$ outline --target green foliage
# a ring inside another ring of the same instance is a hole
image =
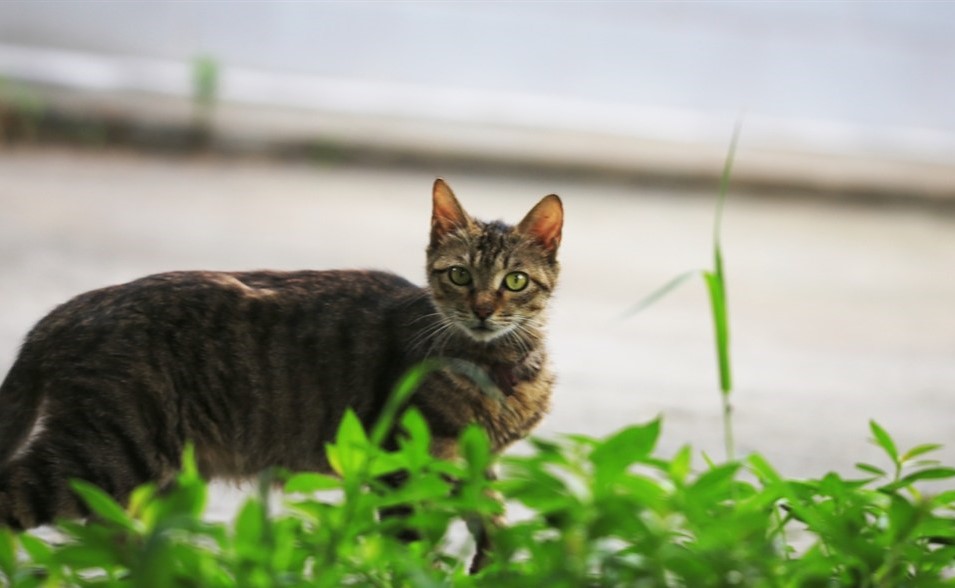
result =
[[[484,475],[492,461],[486,434],[476,427],[463,432],[459,462],[438,461],[429,454],[430,433],[422,416],[413,410],[402,415],[399,447],[389,452],[374,444],[353,413],[345,418],[327,455],[340,477],[315,473],[263,474],[259,494],[248,499],[230,524],[203,521],[206,490],[189,449],[176,484],[160,492],[150,485],[139,489],[125,508],[95,487],[77,481],[73,486],[94,515],[89,523],[63,522],[57,528],[66,539],[51,543],[32,535],[0,530],[0,585],[20,587],[59,586],[206,586],[221,587],[326,586],[567,586],[955,586],[955,490],[928,495],[919,488],[921,481],[953,479],[955,470],[922,458],[939,447],[923,444],[902,452],[884,429],[871,422],[874,441],[884,450],[889,466],[858,464],[865,477],[850,480],[832,472],[813,480],[786,480],[760,455],[718,464],[693,464],[693,452],[685,447],[668,459],[656,454],[660,420],[628,427],[603,439],[569,435],[555,440],[533,439],[525,455],[503,458],[503,479],[492,483]],[[455,520],[488,520],[502,511],[491,490],[522,506],[520,519],[494,531],[491,564],[477,575],[467,576],[467,547],[452,529]],[[281,509],[270,511],[269,488],[283,482]],[[384,482],[382,475],[406,471],[407,483],[397,487]],[[408,507],[407,517],[379,517],[379,510],[397,506]],[[404,543],[399,535],[409,527],[418,531],[418,541]]]

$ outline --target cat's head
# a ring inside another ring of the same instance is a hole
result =
[[[545,196],[515,227],[499,221],[483,222],[475,219],[465,212],[446,183],[439,179],[434,182],[431,238],[427,253],[427,266],[430,288],[439,311],[446,322],[477,342],[492,342],[506,336],[517,336],[541,325],[541,315],[555,287],[559,271],[557,256],[563,221],[563,211],[560,199],[555,195]]]

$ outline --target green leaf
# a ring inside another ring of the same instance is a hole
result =
[[[599,444],[590,454],[590,460],[598,471],[613,476],[625,470],[629,465],[647,458],[653,450],[659,437],[660,431],[660,419],[658,418],[644,425],[634,425],[623,429],[612,435]]]
[[[486,471],[492,460],[491,454],[490,443],[486,432],[482,427],[473,424],[465,428],[459,439],[459,449],[461,454],[464,458],[473,477],[481,477],[486,476]]]
[[[6,528],[0,527],[0,570],[11,583],[16,567],[16,540],[13,532]]]
[[[383,507],[408,504],[438,499],[449,496],[451,484],[441,476],[429,474],[422,474],[408,483],[393,489],[377,501],[377,506]]]
[[[310,494],[321,491],[337,489],[341,487],[341,480],[335,477],[318,473],[306,472],[293,475],[289,480],[285,482],[283,488],[286,493],[297,493]]]
[[[892,483],[880,487],[880,491],[889,492],[894,491],[911,485],[915,482],[923,480],[933,480],[946,479],[955,477],[955,468],[945,467],[937,467],[917,471],[909,474]]]
[[[904,463],[911,460],[916,457],[941,449],[943,446],[939,444],[921,444],[907,451],[901,456],[900,461]]]
[[[781,482],[782,478],[779,474],[763,456],[754,452],[746,458],[750,468],[764,485],[769,485]]]
[[[78,571],[108,569],[118,564],[116,553],[103,544],[95,544],[82,540],[76,543],[68,544],[59,549],[56,556],[58,563],[72,567]]]
[[[78,494],[94,514],[102,519],[126,529],[133,530],[135,525],[124,509],[111,497],[105,492],[96,486],[85,481],[77,479],[72,479],[70,485],[74,492]]]
[[[344,478],[349,478],[357,475],[368,462],[370,449],[369,440],[359,419],[353,410],[347,409],[337,431],[335,444],[326,446],[326,450],[329,462],[335,472]]]
[[[949,491],[944,491],[933,497],[931,500],[933,504],[942,506],[949,505],[955,505],[955,490],[947,490]]]
[[[45,566],[47,565],[53,552],[53,550],[49,544],[43,540],[31,534],[24,533],[19,536],[20,542],[23,549],[30,557],[33,563],[38,565]]]
[[[732,391],[732,380],[729,343],[729,328],[726,287],[721,241],[722,222],[724,209],[742,125],[742,121],[738,120],[735,126],[721,176],[720,186],[713,226],[713,248],[714,266],[713,271],[703,273],[709,291],[717,349],[721,392],[727,396]]]
[[[671,478],[679,484],[683,484],[691,471],[692,463],[692,448],[688,445],[684,445],[678,451],[670,462],[668,470]]]
[[[707,285],[710,296],[711,306],[717,349],[720,391],[725,395],[729,394],[732,389],[732,382],[731,365],[729,353],[729,330],[727,312],[725,286],[722,268],[722,257],[719,247],[714,252],[716,267],[716,272],[704,272],[703,276]]]
[[[891,495],[891,502],[888,510],[888,514],[890,525],[890,530],[895,537],[895,542],[901,542],[914,530],[918,520],[919,512],[914,506],[897,494]]]
[[[172,485],[158,495],[154,486],[148,485],[134,491],[133,496],[134,512],[141,513],[141,519],[149,530],[172,523],[180,526],[188,521],[198,521],[205,507],[208,491],[207,484],[199,474],[195,459],[195,452],[192,444],[188,444],[183,452],[182,469]]]
[[[434,359],[423,361],[415,365],[406,372],[397,383],[386,401],[378,419],[372,428],[370,438],[372,443],[377,446],[381,445],[393,428],[399,412],[407,403],[424,381],[431,373],[450,366],[447,360]],[[488,379],[486,373],[483,378]]]
[[[718,500],[729,493],[735,478],[736,474],[739,470],[741,464],[737,462],[718,465],[702,474],[688,489],[688,493],[692,493],[696,500],[701,500],[705,501]]]
[[[888,475],[884,470],[873,465],[866,463],[862,463],[860,462],[855,464],[856,469],[868,473],[881,477]]]
[[[264,545],[263,537],[265,533],[265,511],[262,504],[258,500],[250,499],[244,505],[237,516],[235,522],[235,546],[238,555],[243,558],[257,560],[264,559],[259,555],[267,557],[268,553],[262,553]]]
[[[661,287],[654,291],[638,302],[632,307],[620,315],[619,319],[622,320],[639,313],[650,306],[654,304],[684,283],[695,276],[703,273],[703,270],[691,270],[676,276]]]
[[[874,420],[870,420],[870,429],[874,437],[874,441],[881,447],[895,464],[899,464],[900,462],[898,452],[895,443],[889,434]]]
[[[431,450],[431,436],[428,424],[416,407],[411,407],[403,415],[401,421],[401,429],[403,434],[400,439],[401,454],[412,470],[418,470],[432,461]]]
[[[367,445],[368,440],[363,427],[355,412],[349,408],[344,414],[336,436],[336,444],[340,445],[363,446]]]

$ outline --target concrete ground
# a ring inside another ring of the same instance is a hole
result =
[[[538,432],[545,436],[571,432],[603,436],[627,424],[664,416],[663,455],[687,443],[716,457],[723,457],[719,399],[708,301],[702,281],[692,281],[647,311],[626,320],[616,318],[631,305],[680,272],[709,265],[715,190],[691,194],[595,180],[427,169],[332,167],[251,159],[153,157],[131,153],[43,149],[0,151],[0,372],[6,372],[27,329],[55,305],[80,292],[156,272],[177,269],[385,268],[422,282],[433,177],[444,175],[473,214],[516,221],[545,193],[560,193],[566,208],[560,291],[553,304],[550,338],[559,379],[553,412]],[[817,476],[832,468],[848,474],[858,460],[885,464],[868,440],[868,418],[876,419],[905,446],[928,442],[945,443],[941,458],[955,463],[955,214],[909,207],[864,205],[776,195],[733,195],[727,205],[724,229],[736,388],[733,396],[738,453],[760,451],[789,476]],[[237,493],[220,487],[212,514],[229,512]]]

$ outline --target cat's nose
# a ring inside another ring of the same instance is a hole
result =
[[[481,303],[473,305],[472,310],[475,316],[479,319],[483,321],[490,317],[494,313],[494,308],[493,304]]]
[[[485,320],[494,313],[494,306],[475,306],[473,310],[474,310],[474,315],[483,321]]]

